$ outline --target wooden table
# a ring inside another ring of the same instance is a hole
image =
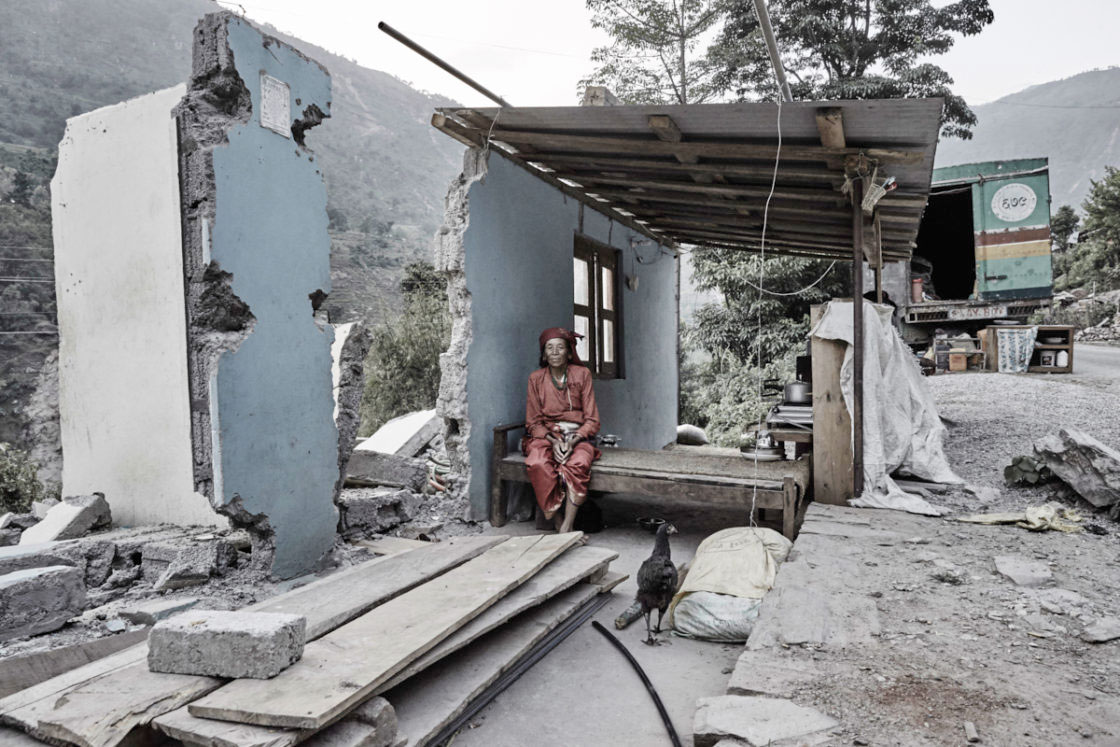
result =
[[[753,500],[755,509],[776,509],[782,511],[782,533],[793,540],[797,520],[803,515],[811,473],[808,460],[759,462],[746,458],[737,450],[712,447],[674,447],[658,451],[604,448],[602,458],[592,465],[589,490],[607,493],[626,493],[698,502],[711,505],[750,508]],[[504,526],[507,516],[503,487],[504,481],[529,482],[524,455],[508,448],[509,433],[524,428],[523,423],[494,427],[491,469],[490,522],[494,527]]]

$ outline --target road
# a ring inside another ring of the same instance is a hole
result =
[[[1079,383],[1107,390],[1114,393],[1120,393],[1120,346],[1101,344],[1077,343],[1074,350],[1074,371],[1069,380],[1073,383]]]

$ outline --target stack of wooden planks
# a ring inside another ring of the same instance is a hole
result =
[[[334,747],[430,743],[472,707],[480,696],[500,685],[523,659],[542,656],[551,639],[584,619],[625,576],[608,571],[616,552],[582,544],[580,532],[558,535],[462,537],[439,543],[388,546],[383,556],[249,607],[254,611],[299,613],[307,618],[308,641],[301,660],[271,680],[226,680],[209,677],[153,673],[147,669],[147,644],[139,644],[0,699],[0,743],[21,743],[23,732],[42,741],[86,747],[160,743],[161,739],[208,747],[283,747],[300,743]],[[386,712],[375,696],[384,696],[396,711],[396,719],[372,718],[370,712]]]

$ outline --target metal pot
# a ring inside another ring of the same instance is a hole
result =
[[[807,405],[812,403],[812,398],[811,387],[809,383],[801,381],[794,381],[786,384],[784,388],[784,402],[791,404],[796,404]]]

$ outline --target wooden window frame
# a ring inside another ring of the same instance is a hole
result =
[[[589,305],[573,304],[573,320],[576,315],[588,318],[588,341],[589,360],[584,361],[596,379],[624,379],[623,350],[623,338],[624,318],[622,303],[621,256],[620,250],[577,233],[574,240],[573,256],[587,262]],[[612,321],[614,346],[612,362],[604,362],[602,329],[604,320]],[[604,296],[601,271],[604,267],[612,271],[612,294],[615,309],[605,309],[602,304]]]

